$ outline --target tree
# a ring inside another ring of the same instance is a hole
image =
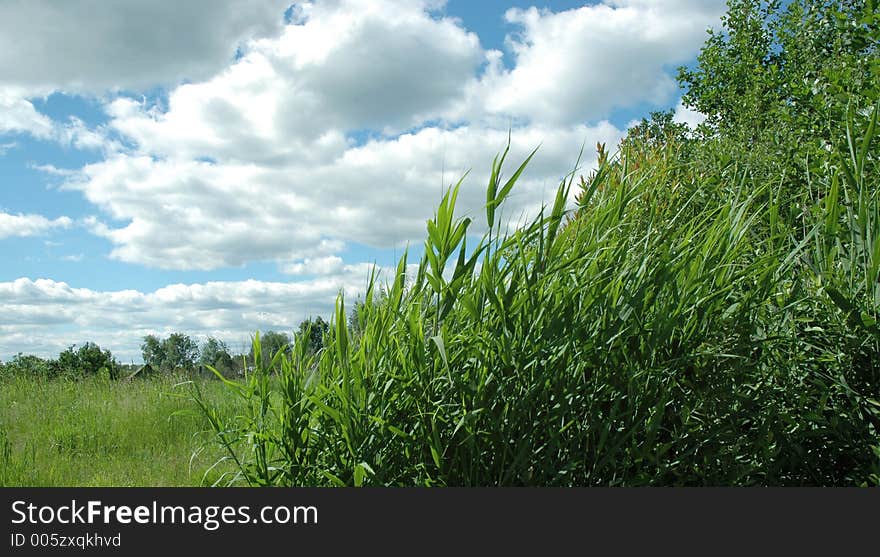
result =
[[[57,370],[57,375],[69,375],[81,377],[91,375],[105,374],[111,379],[116,379],[120,376],[121,367],[109,350],[102,350],[96,343],[86,342],[77,349],[76,345],[72,345],[59,354],[58,360],[53,363]]]
[[[723,31],[710,30],[708,38],[698,57],[698,64],[695,69],[679,68],[679,80],[686,90],[683,98],[686,105],[705,114],[707,124],[729,135],[742,133],[752,135],[765,128],[767,119],[772,117],[772,109],[778,96],[780,59],[773,49],[773,38],[769,23],[779,10],[776,0],[728,0],[728,12],[722,17]]]
[[[640,122],[628,130],[624,145],[628,142],[637,143],[651,147],[658,147],[673,141],[681,143],[688,141],[690,133],[689,125],[674,121],[674,110],[651,112],[648,118],[642,118]]]
[[[160,339],[154,335],[148,335],[144,337],[144,342],[141,347],[144,363],[164,371],[173,371],[179,369],[193,371],[199,358],[199,348],[197,343],[186,334],[175,332],[165,339]]]
[[[3,365],[3,374],[10,376],[40,377],[49,378],[57,376],[57,367],[53,365],[54,361],[44,359],[34,355],[26,355],[19,353],[8,362]]]
[[[271,360],[279,351],[284,350],[289,353],[290,351],[290,337],[286,334],[270,330],[260,335],[260,342],[263,359]],[[249,354],[249,361],[253,362],[254,356],[253,346]]]
[[[156,335],[148,335],[144,337],[144,341],[141,346],[144,363],[149,365],[156,369],[162,369],[164,362],[164,351],[161,340]]]
[[[780,163],[789,165],[790,174],[800,175],[805,159],[810,156],[821,156],[828,145],[845,140],[847,115],[872,107],[880,89],[880,63],[878,59],[878,18],[876,0],[791,0],[783,9],[778,0],[728,0],[728,13],[722,18],[723,30],[710,32],[695,68],[679,68],[679,81],[685,90],[684,103],[707,116],[704,128],[725,141],[724,149],[760,168],[762,163],[778,175]]]
[[[165,358],[164,362],[167,367],[172,370],[182,369],[189,371],[193,371],[199,358],[199,348],[197,343],[190,337],[184,333],[174,332],[163,343],[163,349]]]
[[[307,353],[315,354],[323,348],[323,337],[329,329],[329,325],[320,315],[315,318],[309,318],[300,323],[297,335],[301,342],[307,342],[306,349]]]
[[[232,371],[235,367],[235,363],[230,353],[226,343],[213,337],[208,337],[202,347],[201,352],[200,363],[205,366],[211,366],[221,373]]]

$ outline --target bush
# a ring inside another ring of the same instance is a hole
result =
[[[32,355],[25,355],[19,352],[10,361],[0,365],[0,377],[6,376],[8,377],[19,376],[49,378],[56,376],[56,370],[52,366],[52,361],[48,360]]]
[[[109,379],[118,379],[121,373],[121,367],[109,350],[102,350],[96,343],[87,342],[78,348],[74,344],[59,354],[58,359],[53,361],[49,364],[53,371],[53,376],[63,376],[75,378],[96,375],[105,377]]]

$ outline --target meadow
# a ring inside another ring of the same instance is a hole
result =
[[[209,426],[207,421],[195,412],[186,385],[170,377],[121,382],[95,377],[73,381],[60,379],[49,380],[30,377],[14,377],[0,383],[0,486],[195,486],[212,483],[217,478],[205,472],[218,457],[217,447],[207,443],[204,433]],[[214,399],[221,408],[230,401],[217,382],[209,382],[201,389],[204,395]]]

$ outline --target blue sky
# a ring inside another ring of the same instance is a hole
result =
[[[479,218],[487,169],[511,130],[514,162],[540,143],[541,150],[507,205],[512,217],[536,212],[574,162],[581,144],[617,143],[630,123],[652,110],[672,108],[683,122],[700,118],[680,105],[674,68],[693,62],[709,26],[717,26],[724,1],[684,0],[527,1],[341,0],[308,3],[193,0],[189,2],[122,0],[106,3],[99,18],[74,0],[62,4],[40,0],[0,5],[0,288],[0,360],[19,352],[53,356],[70,344],[94,340],[124,361],[139,361],[142,336],[182,331],[201,339],[214,335],[240,350],[253,330],[291,330],[308,315],[328,315],[338,291],[356,298],[373,263],[391,267],[407,244],[418,254],[425,222],[444,187],[470,169],[458,210]]]

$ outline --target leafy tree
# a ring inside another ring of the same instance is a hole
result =
[[[26,355],[19,353],[9,361],[2,365],[2,373],[9,376],[43,377],[47,378],[54,377],[58,371],[52,364],[54,360],[47,360],[34,355]]]
[[[778,97],[781,65],[778,53],[774,52],[772,32],[768,25],[779,10],[778,1],[746,0],[728,0],[728,12],[722,17],[723,31],[710,30],[708,38],[698,57],[698,64],[695,69],[679,68],[679,80],[687,90],[684,96],[685,104],[702,112],[708,125],[729,135],[741,134],[751,135],[765,128],[767,120],[773,117],[772,110]]]
[[[304,339],[307,344],[307,351],[314,354],[320,351],[323,347],[324,334],[329,330],[329,324],[320,315],[315,318],[309,318],[300,323],[297,338]]]
[[[235,367],[235,363],[226,343],[213,337],[208,337],[202,347],[200,361],[202,365],[213,367],[222,373],[232,371]]]
[[[120,376],[121,367],[109,350],[102,350],[96,343],[87,342],[78,348],[74,344],[59,354],[58,359],[51,364],[57,369],[56,375],[68,375],[80,377],[91,375],[105,374],[112,379],[116,379]]]
[[[641,122],[627,130],[627,136],[623,143],[622,147],[631,144],[638,144],[650,147],[656,147],[672,142],[684,144],[690,140],[690,129],[687,124],[674,121],[674,110],[652,112],[648,118],[642,118]],[[605,151],[602,146],[600,153]]]
[[[199,347],[195,340],[183,333],[175,332],[170,335],[163,343],[165,358],[164,362],[165,366],[173,370],[181,369],[193,371],[199,358]]]
[[[144,341],[141,346],[144,363],[158,369],[162,369],[164,362],[164,351],[162,342],[156,335],[148,335],[144,337]]]
[[[675,160],[677,164],[667,165],[667,178],[670,182],[681,179],[686,175],[687,169],[680,163],[694,161],[700,147],[699,134],[695,134],[687,124],[674,121],[674,110],[653,112],[627,131],[627,135],[620,145],[620,152],[627,157],[631,169],[640,164],[660,165],[660,159]],[[597,144],[599,167],[608,162],[608,154],[603,144]],[[595,170],[584,184],[584,188],[596,178],[597,174]],[[577,199],[580,203],[580,194]]]
[[[728,13],[722,18],[723,30],[710,32],[695,68],[679,68],[679,81],[685,90],[684,99],[686,105],[707,115],[703,129],[723,141],[722,149],[758,169],[778,175],[781,164],[789,176],[802,176],[807,158],[820,158],[835,144],[845,141],[847,115],[863,113],[877,101],[880,84],[880,62],[878,58],[878,17],[876,0],[791,0],[783,8],[778,0],[728,0]]]
[[[260,335],[260,341],[262,353],[264,358],[273,358],[280,350],[290,351],[290,344],[291,340],[287,334],[270,330]],[[249,361],[253,362],[254,356],[253,348],[251,348],[249,355]]]
[[[141,347],[144,362],[160,370],[169,371],[180,369],[191,371],[194,369],[199,358],[199,348],[197,343],[186,334],[175,332],[165,339],[160,339],[154,335],[148,335],[144,337],[144,342]]]

